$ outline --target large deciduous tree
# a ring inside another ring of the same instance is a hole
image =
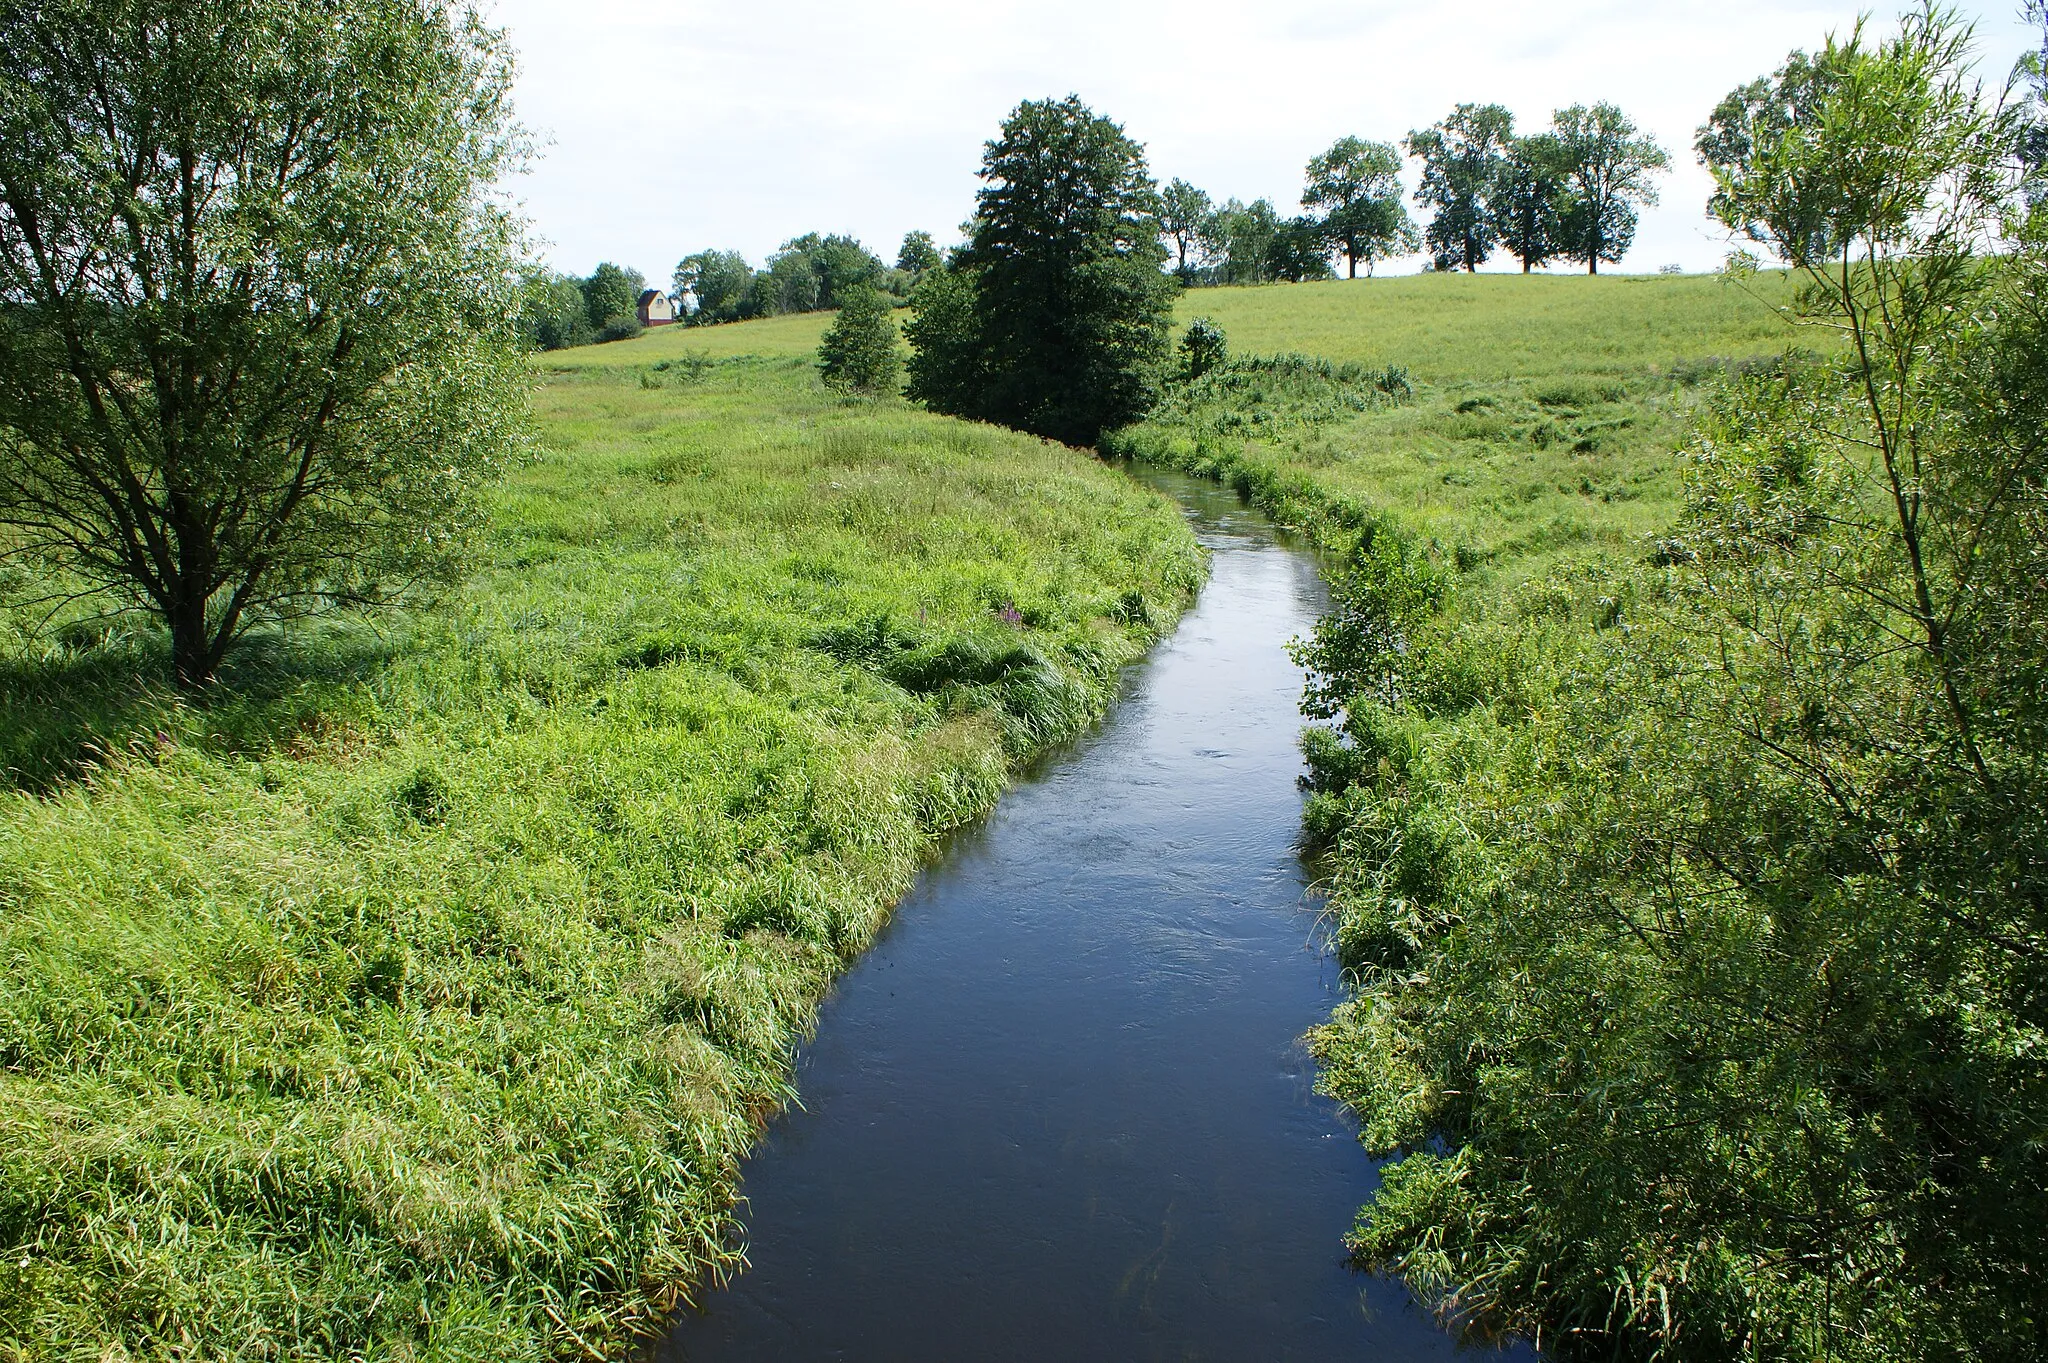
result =
[[[755,271],[739,251],[707,250],[684,257],[678,264],[672,276],[673,287],[678,296],[693,298],[697,306],[692,320],[703,324],[735,320],[747,316],[752,311]]]
[[[644,276],[637,270],[607,261],[600,263],[580,285],[588,322],[595,331],[636,317],[638,299],[646,287]]]
[[[1149,408],[1168,350],[1168,323],[1175,282],[1164,273],[1158,195],[1141,147],[1118,126],[1072,97],[1021,103],[986,148],[971,240],[946,273],[955,277],[942,286],[929,281],[912,298],[919,317],[908,330],[914,345],[968,348],[913,363],[909,392],[939,410],[991,420],[1074,444],[1092,444],[1104,429],[1133,420]]]
[[[1554,136],[1548,133],[1515,138],[1508,146],[1502,165],[1489,192],[1488,213],[1503,246],[1519,260],[1524,274],[1556,257],[1561,251],[1566,182],[1563,150]]]
[[[1356,278],[1361,259],[1371,271],[1372,263],[1416,248],[1420,241],[1403,204],[1399,177],[1402,163],[1399,151],[1390,145],[1346,136],[1308,163],[1301,203],[1308,209],[1320,211],[1324,234],[1345,257],[1349,277]]]
[[[365,602],[447,570],[478,511],[473,489],[515,441],[524,410],[515,336],[521,298],[520,230],[492,192],[524,151],[509,121],[510,60],[501,38],[466,10],[433,0],[47,0],[0,5],[0,520],[3,552],[39,560],[54,591],[93,592],[152,611],[168,627],[177,682],[202,687],[248,624],[341,602]]]
[[[1555,112],[1553,129],[1567,192],[1560,223],[1561,255],[1586,263],[1589,273],[1597,273],[1599,262],[1618,263],[1631,245],[1638,222],[1638,207],[1658,203],[1652,177],[1668,168],[1668,155],[1650,138],[1640,136],[1638,127],[1613,104],[1599,103],[1592,106],[1577,105]]]
[[[1471,273],[1488,258],[1500,238],[1500,227],[1493,217],[1494,190],[1514,140],[1512,114],[1501,105],[1458,104],[1452,114],[1430,128],[1409,133],[1405,149],[1421,160],[1423,168],[1415,199],[1434,211],[1422,239],[1438,270],[1461,268]]]

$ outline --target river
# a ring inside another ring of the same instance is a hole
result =
[[[1343,1110],[1313,1092],[1313,1066],[1299,1040],[1339,999],[1339,984],[1297,854],[1300,676],[1284,645],[1310,628],[1326,599],[1311,556],[1217,484],[1143,469],[1137,475],[1179,500],[1212,557],[1211,578],[1174,635],[1128,674],[1124,699],[1102,726],[1021,781],[986,821],[955,836],[873,948],[836,987],[797,1066],[802,1106],[778,1117],[744,1172],[750,1268],[676,1323],[660,1357],[678,1363],[726,1360],[987,1361],[1372,1359],[1393,1363],[1449,1357],[1454,1346],[1397,1284],[1348,1269],[1340,1242],[1376,1177]]]

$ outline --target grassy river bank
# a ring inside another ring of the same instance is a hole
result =
[[[766,1116],[790,1096],[789,1059],[825,988],[876,931],[942,832],[988,809],[1020,762],[1087,725],[1112,699],[1119,671],[1177,618],[1203,567],[1175,508],[1082,454],[1010,433],[825,394],[806,357],[746,358],[752,348],[741,329],[688,335],[687,355],[643,356],[656,340],[550,356],[535,397],[541,448],[499,488],[492,531],[465,587],[440,604],[373,624],[343,617],[254,641],[203,704],[164,691],[159,641],[82,625],[0,655],[0,1247],[0,1359],[539,1359],[614,1354],[692,1282],[729,1269],[735,1169]]]

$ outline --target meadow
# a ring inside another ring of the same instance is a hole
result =
[[[0,678],[0,1359],[541,1359],[612,1356],[685,1293],[734,1267],[737,1163],[790,1089],[790,1058],[836,973],[868,943],[945,832],[987,810],[1022,762],[1085,728],[1114,698],[1121,669],[1170,626],[1201,580],[1200,554],[1174,507],[1082,453],[999,430],[827,394],[792,334],[818,321],[671,334],[548,358],[535,388],[538,446],[497,491],[492,527],[459,591],[394,616],[321,620],[251,639],[214,693],[193,703],[162,686],[163,644],[146,631],[82,623],[31,637],[13,610]]]
[[[1787,352],[1827,346],[1827,337],[1786,320],[1793,289],[1782,272],[1747,277],[1443,275],[1189,291],[1177,306],[1180,323],[1205,316],[1221,327],[1239,360],[1294,354],[1329,362],[1321,378],[1302,371],[1279,385],[1226,374],[1172,386],[1154,417],[1111,442],[1116,451],[1235,481],[1283,519],[1313,528],[1319,521],[1342,542],[1368,511],[1391,514],[1463,572],[1507,585],[1585,553],[1636,553],[1677,514],[1680,487],[1676,454],[1699,396],[1724,374],[1771,365]],[[1398,401],[1385,400],[1372,381],[1392,370],[1405,384]]]

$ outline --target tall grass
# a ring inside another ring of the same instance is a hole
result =
[[[736,1162],[789,1090],[791,1053],[835,973],[869,942],[940,832],[987,809],[1021,759],[1085,725],[1198,584],[1200,557],[1174,509],[1079,453],[1000,431],[826,395],[803,360],[653,360],[622,344],[554,358],[536,392],[545,452],[502,486],[488,548],[459,595],[383,622],[343,618],[251,644],[218,694],[193,704],[152,685],[163,645],[145,630],[73,629],[0,658],[0,959],[0,1358],[542,1360],[615,1353],[687,1290],[732,1269]]]

